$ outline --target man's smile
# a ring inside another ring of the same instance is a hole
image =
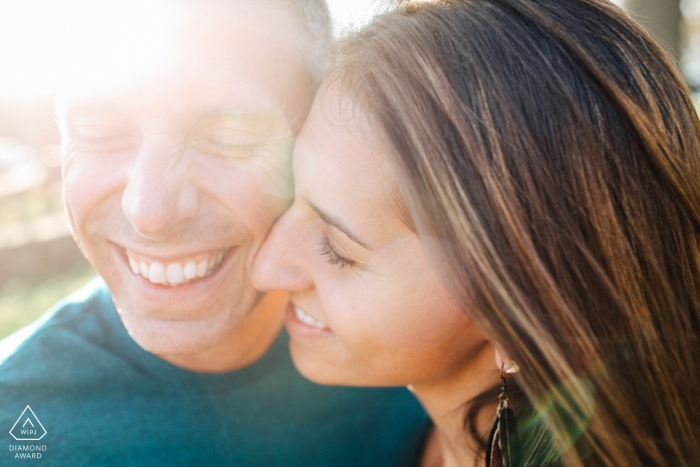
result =
[[[241,284],[239,279],[247,251],[244,245],[231,246],[226,248],[200,252],[190,249],[189,253],[184,249],[171,253],[146,249],[135,252],[138,248],[131,245],[127,247],[110,241],[114,260],[122,283],[130,293],[129,301],[124,301],[114,297],[119,308],[133,316],[139,316],[159,320],[199,319],[215,315],[222,298],[236,291]],[[196,276],[189,279],[184,276],[187,269],[188,278],[192,272],[192,262],[198,267],[205,262],[204,274],[200,276],[198,270],[194,271]],[[138,263],[138,274],[132,267]]]
[[[141,254],[125,249],[132,272],[136,275],[142,277],[153,283],[168,286],[176,286],[210,276],[217,271],[230,248],[222,250],[213,251],[170,260],[157,260]]]

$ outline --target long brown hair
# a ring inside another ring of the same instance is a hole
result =
[[[407,209],[427,248],[466,311],[498,349],[518,362],[521,370],[515,377],[536,415],[531,425],[545,427],[546,433],[530,437],[528,451],[535,452],[551,438],[563,465],[608,466],[688,466],[700,463],[700,227],[700,127],[686,87],[671,61],[645,32],[620,9],[605,0],[440,0],[404,2],[338,46],[336,68],[331,77],[360,102],[393,144]],[[522,465],[540,465],[547,461],[530,456]]]

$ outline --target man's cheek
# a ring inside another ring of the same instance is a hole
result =
[[[264,178],[263,182],[267,185],[265,189],[269,195],[278,198],[293,199],[294,185],[292,171],[292,160],[293,140],[289,138],[282,141],[279,141],[263,150],[255,159],[256,168]]]
[[[63,176],[64,182],[64,192],[67,203],[79,203],[81,199],[91,203],[97,202],[116,191],[123,190],[128,178],[129,163],[127,157],[118,153],[108,157],[92,154],[86,151],[76,151],[66,153],[64,160]]]
[[[90,186],[94,183],[88,178],[86,180],[84,174],[85,170],[78,164],[71,164],[68,170],[64,170],[63,183],[63,194],[64,202],[71,226],[74,231],[74,235],[80,221],[88,210],[88,206],[92,203],[92,198],[94,189]]]
[[[86,237],[91,234],[88,226],[100,222],[106,208],[121,210],[121,195],[124,185],[124,171],[117,167],[106,166],[101,168],[98,164],[86,158],[74,161],[64,172],[63,183],[63,195],[65,208],[73,236],[82,250]]]
[[[200,189],[209,193],[216,198],[217,203],[225,208],[250,231],[255,232],[266,231],[281,214],[290,203],[290,199],[273,183],[268,170],[262,170],[264,166],[249,160],[244,163],[229,164],[216,170],[207,170],[207,177],[200,180]]]

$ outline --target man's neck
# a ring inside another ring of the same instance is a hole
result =
[[[284,311],[288,301],[288,293],[281,291],[276,291],[267,294],[245,320],[226,340],[212,348],[192,355],[159,355],[159,357],[176,366],[191,371],[205,373],[222,373],[234,371],[250,365],[262,357],[272,345],[281,330],[284,320]]]

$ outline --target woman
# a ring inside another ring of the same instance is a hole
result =
[[[296,200],[274,229],[256,261],[253,280],[259,288],[291,290],[287,322],[295,364],[306,377],[323,384],[372,385],[410,385],[435,422],[422,465],[458,466],[477,465],[691,466],[700,463],[700,410],[694,398],[700,387],[700,136],[698,120],[680,76],[656,44],[620,8],[601,0],[442,0],[433,2],[405,2],[340,44],[336,67],[318,95],[294,153]],[[519,429],[505,427],[509,412],[498,402],[499,393],[509,399]],[[501,424],[491,431],[498,406]],[[496,439],[485,452],[490,432]]]

